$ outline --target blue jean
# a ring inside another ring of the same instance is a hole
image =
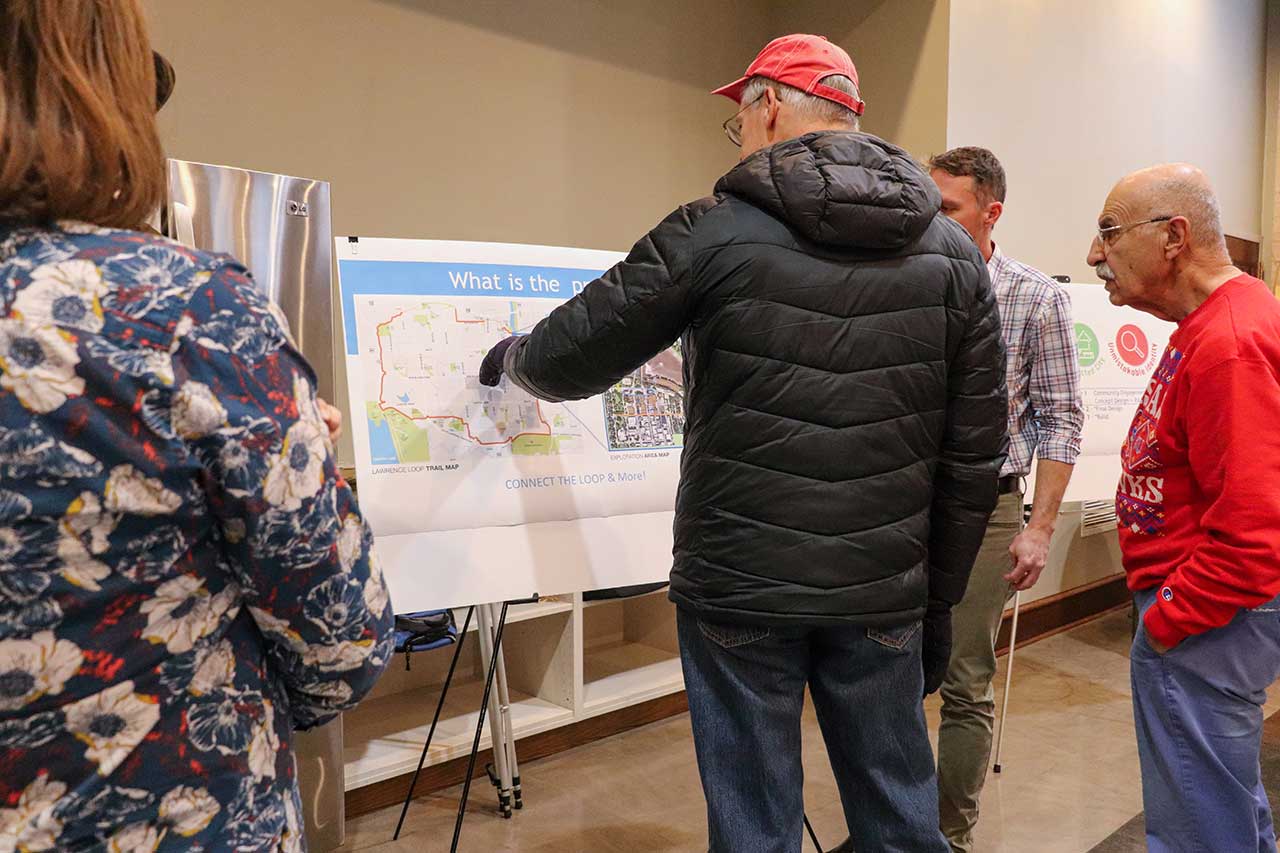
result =
[[[948,852],[948,846],[938,827],[938,806],[934,765],[923,709],[920,622],[896,628],[789,628],[712,624],[681,608],[677,618],[682,660],[699,769],[707,805],[711,853],[799,853],[802,844],[803,772],[801,757],[801,718],[806,684],[812,696],[854,846],[859,851]]]
[[[1151,853],[1248,853],[1276,853],[1276,841],[1268,798],[1261,779],[1260,754],[1265,690],[1280,674],[1280,598],[1253,610],[1242,611],[1227,625],[1187,639],[1162,656],[1153,650],[1140,626],[1131,649],[1131,682],[1142,778],[1147,844]],[[1142,614],[1155,602],[1155,589],[1138,592],[1134,598]]]

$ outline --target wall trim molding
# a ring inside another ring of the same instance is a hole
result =
[[[1131,598],[1123,572],[1037,600],[1021,607],[1019,613],[1018,646],[1061,633],[1100,616],[1130,604]],[[1012,611],[1008,609],[1003,616],[996,643],[998,656],[1007,653],[1012,623]]]

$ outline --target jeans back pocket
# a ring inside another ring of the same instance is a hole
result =
[[[698,618],[698,626],[701,632],[706,638],[722,648],[728,649],[745,645],[770,637],[770,629],[765,626],[734,625],[713,623]]]
[[[921,628],[922,623],[918,621],[902,626],[887,628],[878,628],[868,627],[867,632],[867,637],[874,642],[896,651],[902,651]]]

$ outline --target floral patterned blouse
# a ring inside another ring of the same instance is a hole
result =
[[[378,677],[391,655],[392,617],[388,595],[350,489],[336,471],[327,432],[314,402],[312,371],[292,345],[284,321],[236,262],[139,233],[68,223],[49,229],[0,230],[0,851],[303,850],[291,731],[321,723],[360,700]]]

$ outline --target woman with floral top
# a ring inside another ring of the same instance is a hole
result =
[[[336,472],[328,432],[313,392],[314,374],[292,345],[282,319],[237,262],[134,231],[163,200],[164,164],[154,121],[154,68],[138,0],[6,0],[0,18],[0,850],[302,850],[304,843],[291,742],[292,730],[317,725],[356,703],[372,686],[390,656],[392,617],[388,596],[351,491]]]

